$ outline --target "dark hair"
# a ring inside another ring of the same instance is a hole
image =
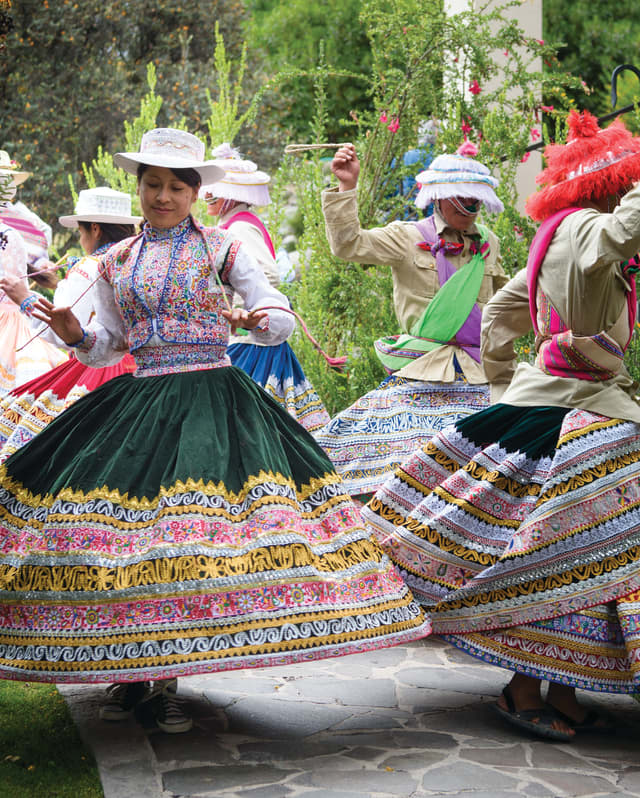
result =
[[[124,224],[96,222],[100,228],[101,234],[98,243],[99,247],[105,244],[115,243],[129,237],[134,236],[136,232],[134,224]],[[92,222],[79,220],[77,225],[90,233]]]
[[[187,168],[183,169],[179,168],[173,168],[169,167],[171,172],[180,180],[192,188],[199,188],[202,182],[200,174],[195,169]],[[139,163],[137,170],[137,179],[140,180],[145,171],[149,168],[148,164]]]

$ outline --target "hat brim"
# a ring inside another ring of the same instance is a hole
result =
[[[90,223],[119,224],[130,224],[135,225],[140,224],[143,220],[143,216],[121,216],[101,214],[79,214],[59,217],[58,221],[62,227],[74,229],[78,227],[78,222],[81,221]]]
[[[11,176],[14,184],[16,187],[20,185],[26,181],[33,173],[28,172],[18,171],[11,170],[0,167],[0,174],[5,175]]]
[[[192,169],[199,173],[202,184],[218,182],[226,172],[212,161],[201,162],[180,158],[173,158],[162,155],[158,155],[143,153],[116,153],[113,157],[114,164],[131,174],[136,174],[140,163],[149,166],[155,166],[172,169]]]
[[[212,202],[218,199],[227,199],[261,207],[271,203],[268,187],[267,183],[256,185],[245,185],[236,183],[222,182],[218,182],[214,184],[202,186],[199,192],[199,197],[207,202]]]

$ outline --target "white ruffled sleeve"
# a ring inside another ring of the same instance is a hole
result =
[[[227,280],[242,298],[247,311],[274,306],[285,309],[290,309],[287,297],[271,285],[262,271],[241,244],[236,253],[234,262],[227,274]],[[292,334],[295,327],[295,317],[290,313],[269,309],[267,318],[262,321],[259,329],[249,331],[248,340],[254,343],[271,346],[277,345],[283,342]],[[216,263],[218,271],[222,270],[228,247],[223,247]],[[234,240],[229,240],[230,247]]]
[[[52,303],[57,307],[72,307],[73,312],[83,328],[86,328],[94,315],[92,283],[98,275],[99,258],[85,256],[75,263],[69,270],[65,278],[59,282],[56,287]],[[30,317],[30,325],[39,332],[41,338],[59,347],[66,349],[74,349],[63,342],[48,326]]]
[[[117,364],[128,351],[127,334],[115,299],[113,287],[102,275],[93,286],[86,296],[90,298],[91,304],[95,315],[87,325],[82,325],[85,332],[85,337],[81,344],[74,347],[79,360],[87,365],[94,367],[105,367]],[[103,268],[103,260],[99,265]]]

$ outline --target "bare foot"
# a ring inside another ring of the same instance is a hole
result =
[[[615,728],[611,720],[594,710],[588,710],[579,704],[576,697],[574,688],[555,683],[550,683],[547,698],[547,704],[562,714],[577,731],[607,731]]]
[[[515,720],[525,720],[529,724],[540,727],[539,733],[543,736],[549,736],[548,731],[573,737],[576,733],[569,723],[553,713],[553,708],[544,702],[540,693],[541,681],[536,679],[516,673],[511,681],[505,688],[497,703],[499,708]]]

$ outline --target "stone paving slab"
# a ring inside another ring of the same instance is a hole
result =
[[[606,798],[640,798],[640,706],[629,697],[582,694],[583,702],[615,717],[622,731],[617,735],[585,735],[570,744],[546,742],[508,726],[491,707],[509,676],[505,671],[474,660],[435,638],[373,653],[299,665],[184,678],[178,689],[195,721],[191,733],[171,736],[133,722],[106,724],[97,719],[97,708],[104,688],[89,686],[60,686],[80,730],[97,757],[105,798],[385,798]]]

